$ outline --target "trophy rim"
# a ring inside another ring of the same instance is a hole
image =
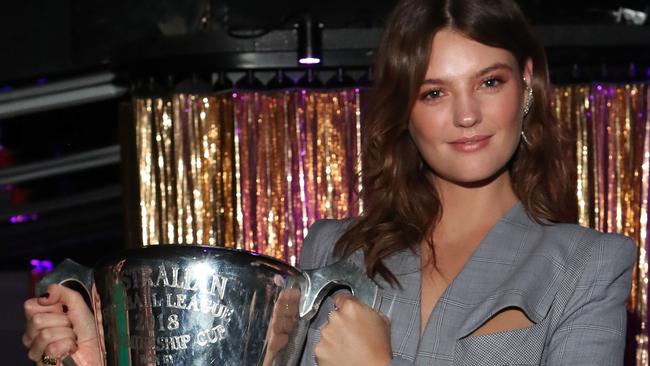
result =
[[[153,255],[149,257],[147,254],[158,252],[175,253],[179,256],[194,256],[198,254],[204,255],[217,252],[222,253],[227,253],[241,259],[252,261],[262,261],[266,264],[275,267],[284,272],[302,272],[299,268],[277,258],[267,255],[246,250],[241,249],[221,247],[212,245],[196,244],[163,243],[134,248],[129,248],[106,255],[98,262],[95,268],[107,265],[111,265],[116,262],[124,259],[128,260],[130,256],[138,256],[138,259],[164,260],[166,257]],[[145,257],[140,257],[143,253]],[[168,258],[172,259],[173,255]]]

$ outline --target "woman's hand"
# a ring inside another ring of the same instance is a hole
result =
[[[44,355],[57,360],[57,364],[60,364],[60,359],[70,354],[79,366],[96,366],[101,365],[101,361],[94,317],[90,310],[79,293],[60,285],[50,285],[46,293],[37,298],[28,299],[24,304],[26,320],[26,330],[22,339],[23,343],[28,349],[28,358],[43,366],[42,359]]]
[[[389,364],[392,358],[392,353],[390,343],[390,326],[388,318],[364,304],[356,298],[348,294],[338,294],[335,298],[335,310],[330,313],[328,323],[321,328],[320,341],[316,346],[314,351],[319,366],[367,365],[372,366],[385,366]]]

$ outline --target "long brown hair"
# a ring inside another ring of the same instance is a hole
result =
[[[375,64],[375,80],[366,112],[362,153],[362,168],[364,212],[337,241],[334,254],[343,258],[360,249],[364,252],[366,269],[370,278],[380,275],[393,285],[398,284],[396,276],[384,265],[382,260],[399,251],[409,249],[414,250],[426,239],[433,250],[431,235],[441,215],[441,206],[438,194],[426,176],[427,166],[410,137],[408,129],[409,116],[428,65],[432,38],[439,29],[449,27],[483,44],[508,50],[516,57],[521,71],[529,57],[533,62],[533,79],[529,82],[534,92],[534,103],[523,124],[530,145],[521,143],[508,166],[512,179],[513,190],[531,217],[539,222],[575,222],[576,209],[571,170],[562,157],[563,139],[549,102],[550,85],[546,57],[542,44],[538,41],[514,0],[400,0],[388,19]]]

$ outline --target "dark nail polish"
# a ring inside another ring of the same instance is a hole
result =
[[[38,297],[43,298],[49,298],[50,295],[49,292],[46,292],[42,294]]]
[[[68,306],[64,304],[63,303],[62,308],[63,312],[66,313],[68,312]]]

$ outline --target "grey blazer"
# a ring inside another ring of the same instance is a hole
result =
[[[564,224],[540,225],[529,218],[521,203],[517,203],[488,233],[457,276],[443,293],[431,313],[423,335],[419,335],[420,309],[420,260],[417,253],[403,251],[388,258],[385,262],[401,283],[402,289],[392,287],[380,278],[375,279],[381,288],[382,300],[378,310],[389,316],[391,323],[392,366],[423,365],[622,365],[626,325],[625,302],[630,290],[632,268],[636,255],[636,247],[630,239],[621,235],[605,234],[575,225]],[[317,268],[337,261],[331,254],[336,241],[352,220],[319,220],[311,226],[302,248],[301,267],[305,269]],[[519,307],[535,324],[527,328],[475,336],[469,335],[500,310],[509,307]],[[334,308],[330,297],[324,303],[310,327],[301,365],[316,365],[313,350],[319,339],[319,329],[326,321],[328,312]],[[350,258],[363,269],[363,253],[357,252]]]

